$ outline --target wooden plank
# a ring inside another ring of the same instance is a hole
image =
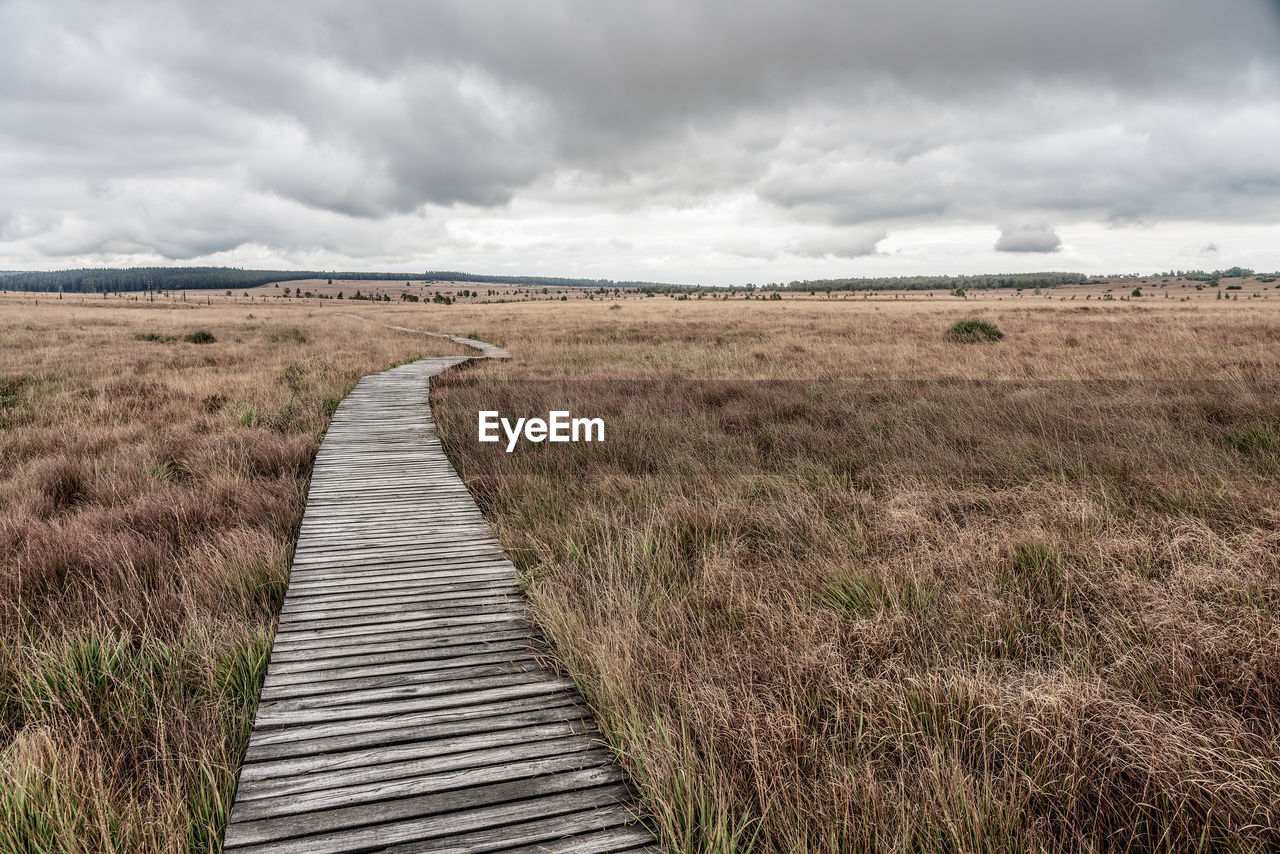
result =
[[[396,649],[364,649],[351,654],[338,650],[328,650],[321,654],[289,660],[283,658],[273,661],[268,678],[273,675],[298,674],[302,675],[319,670],[416,661],[450,654],[453,648],[496,647],[515,640],[528,645],[529,630],[518,622],[512,627],[497,631],[489,631],[484,627],[472,627],[468,633],[451,632],[440,638],[423,640],[419,643]]]
[[[312,609],[324,607],[333,602],[362,601],[369,602],[383,598],[393,598],[400,599],[417,596],[428,597],[437,593],[493,588],[516,588],[516,582],[499,567],[473,572],[459,572],[428,577],[413,577],[380,585],[348,583],[333,589],[325,589],[301,591],[290,597],[289,607]]]
[[[386,850],[392,845],[419,844],[458,833],[547,816],[565,815],[597,807],[615,806],[631,797],[626,785],[616,784],[585,788],[587,771],[573,774],[553,775],[498,785],[507,791],[481,799],[474,789],[440,795],[438,813],[280,841],[266,848],[229,846],[227,850],[240,850],[253,853],[269,851],[275,854],[333,854],[370,848]],[[490,805],[493,797],[517,797],[526,793],[532,796],[525,799]],[[618,776],[616,769],[594,769],[598,777]],[[457,808],[469,801],[487,804],[476,808]],[[574,786],[568,791],[557,791],[567,785]],[[236,825],[229,825],[229,835]]]
[[[340,569],[327,569],[322,573],[313,571],[300,573],[298,584],[301,592],[312,593],[325,592],[329,589],[358,584],[365,586],[399,584],[418,580],[463,579],[478,573],[514,577],[513,568],[504,560],[488,558],[445,560],[424,559],[413,562],[401,560],[346,565]]]
[[[484,673],[513,673],[545,670],[536,661],[536,655],[530,651],[517,652],[504,652],[427,662],[415,662],[410,665],[399,665],[389,672],[384,669],[379,672],[353,677],[348,676],[342,671],[322,671],[313,678],[282,684],[275,682],[263,689],[262,697],[263,702],[351,692],[376,688],[386,688],[452,679],[455,673],[465,673],[473,677]]]
[[[430,548],[383,554],[368,552],[356,552],[352,558],[330,557],[296,569],[299,588],[318,592],[322,587],[356,583],[367,584],[380,579],[395,583],[433,576],[447,579],[457,577],[458,573],[471,570],[502,570],[511,578],[515,577],[514,569],[501,551],[474,550],[452,554],[434,552]]]
[[[420,601],[430,601],[434,596],[451,597],[476,592],[499,593],[505,595],[518,594],[518,588],[513,579],[497,576],[482,576],[478,578],[459,580],[450,578],[414,580],[405,583],[380,587],[348,589],[322,593],[304,593],[291,598],[288,604],[290,616],[326,610],[334,607],[357,606],[369,606]]]
[[[633,811],[626,806],[612,805],[550,818],[489,828],[432,841],[427,849],[416,843],[399,845],[385,850],[402,854],[417,851],[429,851],[435,854],[467,854],[494,851],[535,853],[556,852],[560,854],[590,854],[620,851],[625,847],[645,844],[653,839],[649,831],[637,822]]]
[[[629,854],[659,854],[659,849],[653,845],[653,835],[642,823],[637,823],[556,839],[549,839],[533,845],[502,849],[505,854],[601,854],[605,852],[625,852]],[[454,843],[452,838],[443,842]]]
[[[545,723],[572,721],[590,723],[590,714],[574,697],[564,696],[560,705],[542,698],[535,698],[536,702],[525,701],[527,708],[520,708],[519,703],[504,703],[447,710],[448,716],[436,713],[436,719],[427,719],[432,714],[381,718],[378,727],[368,732],[343,734],[273,745],[260,744],[246,754],[245,765],[292,759],[318,759],[330,754],[361,748],[380,747],[418,741],[467,735],[479,732],[497,732]],[[415,718],[423,722],[404,724],[402,718]]]
[[[288,625],[279,630],[277,643],[292,648],[312,642],[316,645],[341,645],[343,641],[362,642],[390,634],[412,637],[420,630],[424,631],[471,625],[481,622],[496,622],[520,619],[523,612],[511,603],[497,603],[492,605],[478,605],[467,608],[441,608],[425,609],[415,616],[388,620],[380,623],[366,622],[360,625],[326,629],[322,628],[296,628]]]
[[[351,656],[367,653],[388,653],[427,648],[449,638],[460,638],[469,634],[499,631],[509,631],[528,626],[527,620],[508,614],[499,614],[473,618],[464,624],[395,632],[378,636],[343,639],[344,643],[327,643],[322,640],[311,644],[284,645],[278,641],[272,655],[272,661],[312,660],[323,657]]]
[[[368,564],[351,564],[342,571],[327,570],[324,576],[302,573],[297,582],[299,595],[313,595],[330,593],[347,588],[373,588],[416,584],[420,582],[461,582],[479,576],[511,579],[515,577],[509,564],[502,560],[422,561],[416,565],[400,561]]]
[[[263,782],[254,791],[261,797],[332,789],[354,784],[419,776],[457,768],[474,768],[511,763],[514,759],[579,752],[583,744],[591,744],[576,736],[592,734],[590,728],[581,722],[570,721],[522,728],[485,732],[445,739],[405,742],[395,745],[246,766],[242,772],[242,780]]]
[[[634,850],[657,843],[635,819],[636,800],[571,683],[544,666],[512,566],[440,447],[427,403],[428,379],[465,358],[426,359],[362,379],[334,413],[316,461],[273,650],[225,838],[228,852],[289,852],[554,850],[569,854]],[[502,350],[475,343],[486,356],[503,356]]]
[[[585,734],[595,736],[594,727],[576,717],[561,715],[564,719],[523,726],[499,727],[473,725],[471,732],[464,733],[454,728],[447,737],[420,738],[353,750],[316,753],[301,757],[291,757],[246,764],[242,771],[241,780],[274,779],[305,774],[314,775],[317,771],[371,766],[388,762],[513,745]]]
[[[282,614],[279,621],[280,630],[299,628],[305,628],[316,622],[323,623],[326,630],[342,627],[367,624],[370,617],[397,618],[401,615],[410,616],[421,616],[425,613],[442,613],[452,614],[460,610],[470,611],[492,606],[519,605],[513,589],[490,589],[475,591],[466,591],[439,595],[430,600],[433,607],[429,609],[420,601],[398,601],[394,603],[376,603],[371,606],[348,603],[343,603],[318,610],[292,610],[286,614]]]
[[[446,657],[426,657],[408,661],[360,665],[297,673],[279,674],[269,682],[264,682],[263,699],[276,699],[289,696],[291,692],[310,693],[389,684],[395,680],[441,678],[476,666],[499,665],[539,666],[540,654],[521,642],[515,642],[506,647]]]
[[[391,689],[354,692],[290,700],[270,701],[260,704],[257,720],[259,725],[265,727],[289,724],[332,722],[385,715],[405,711],[420,711],[470,703],[489,693],[534,686],[571,690],[574,685],[543,670],[523,673],[490,675]]]
[[[264,682],[264,687],[276,688],[297,684],[372,677],[410,672],[448,669],[475,663],[493,663],[503,661],[519,661],[538,656],[539,652],[524,638],[517,636],[505,641],[482,644],[461,644],[448,647],[398,654],[398,660],[384,660],[363,656],[345,663],[318,666],[303,671],[275,669],[270,678]]]
[[[507,777],[495,780],[495,768],[466,769],[389,783],[381,789],[362,791],[353,795],[343,791],[315,793],[300,797],[238,803],[228,829],[228,839],[234,831],[236,841],[245,844],[301,836],[421,816],[455,807],[460,801],[474,807],[499,799],[557,789],[564,791],[578,786],[617,783],[622,776],[603,751],[536,758],[504,766]],[[529,778],[542,778],[531,785]]]
[[[263,728],[247,749],[246,757],[293,755],[331,748],[332,744],[379,743],[378,739],[384,736],[389,739],[397,732],[417,729],[421,727],[510,713],[514,710],[543,709],[579,703],[576,708],[583,709],[576,694],[565,690],[536,685],[491,692],[480,692],[457,703],[445,705],[437,709],[383,715],[368,719],[314,724],[274,729]]]

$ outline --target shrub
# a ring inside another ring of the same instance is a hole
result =
[[[1140,288],[1135,287],[1131,293],[1131,297],[1141,297],[1143,296],[1142,292]]]
[[[959,321],[952,325],[945,334],[945,338],[951,341],[968,342],[997,341],[1002,339],[1005,335],[994,324],[975,318],[968,318]]]
[[[198,344],[212,343],[216,340],[215,336],[209,331],[204,329],[199,329],[191,332],[184,336],[183,340],[189,343]]]
[[[143,341],[167,343],[172,342],[176,340],[175,336],[169,335],[163,335],[150,332],[148,333],[138,333],[134,336],[136,340]]]

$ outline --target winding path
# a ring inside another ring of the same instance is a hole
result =
[[[573,684],[540,665],[515,572],[436,438],[428,402],[429,377],[474,357],[426,358],[362,379],[337,409],[318,454],[277,633],[224,842],[227,852],[522,852],[657,852],[655,838],[635,818],[635,796],[598,734]],[[482,358],[507,358],[507,352],[486,343],[443,335],[480,351]]]

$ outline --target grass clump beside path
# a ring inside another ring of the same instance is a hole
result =
[[[994,323],[975,318],[968,318],[956,322],[948,328],[945,334],[946,339],[950,341],[967,342],[998,341],[1004,338],[1004,334]]]

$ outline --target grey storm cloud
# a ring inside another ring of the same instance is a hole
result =
[[[8,214],[0,254],[14,241],[48,257],[152,251],[168,258],[193,258],[254,242],[301,251],[339,247],[364,258],[394,255],[391,239],[359,224],[417,215],[440,240],[449,209],[508,210],[525,202],[583,217],[662,207],[678,211],[744,196],[779,223],[846,235],[833,243],[795,238],[785,251],[807,257],[853,258],[868,255],[889,230],[916,223],[1198,219],[1227,222],[1280,220],[1280,5],[1272,0],[1084,0],[1067,4],[1030,4],[1022,0],[904,0],[894,3],[746,0],[399,2],[104,2],[0,0],[0,194]],[[1003,250],[1046,243],[1023,229],[1001,235]]]
[[[1061,245],[1061,239],[1054,229],[1045,222],[1031,222],[1002,228],[1001,233],[995,244],[995,250],[1002,252],[1048,253],[1057,251]]]

